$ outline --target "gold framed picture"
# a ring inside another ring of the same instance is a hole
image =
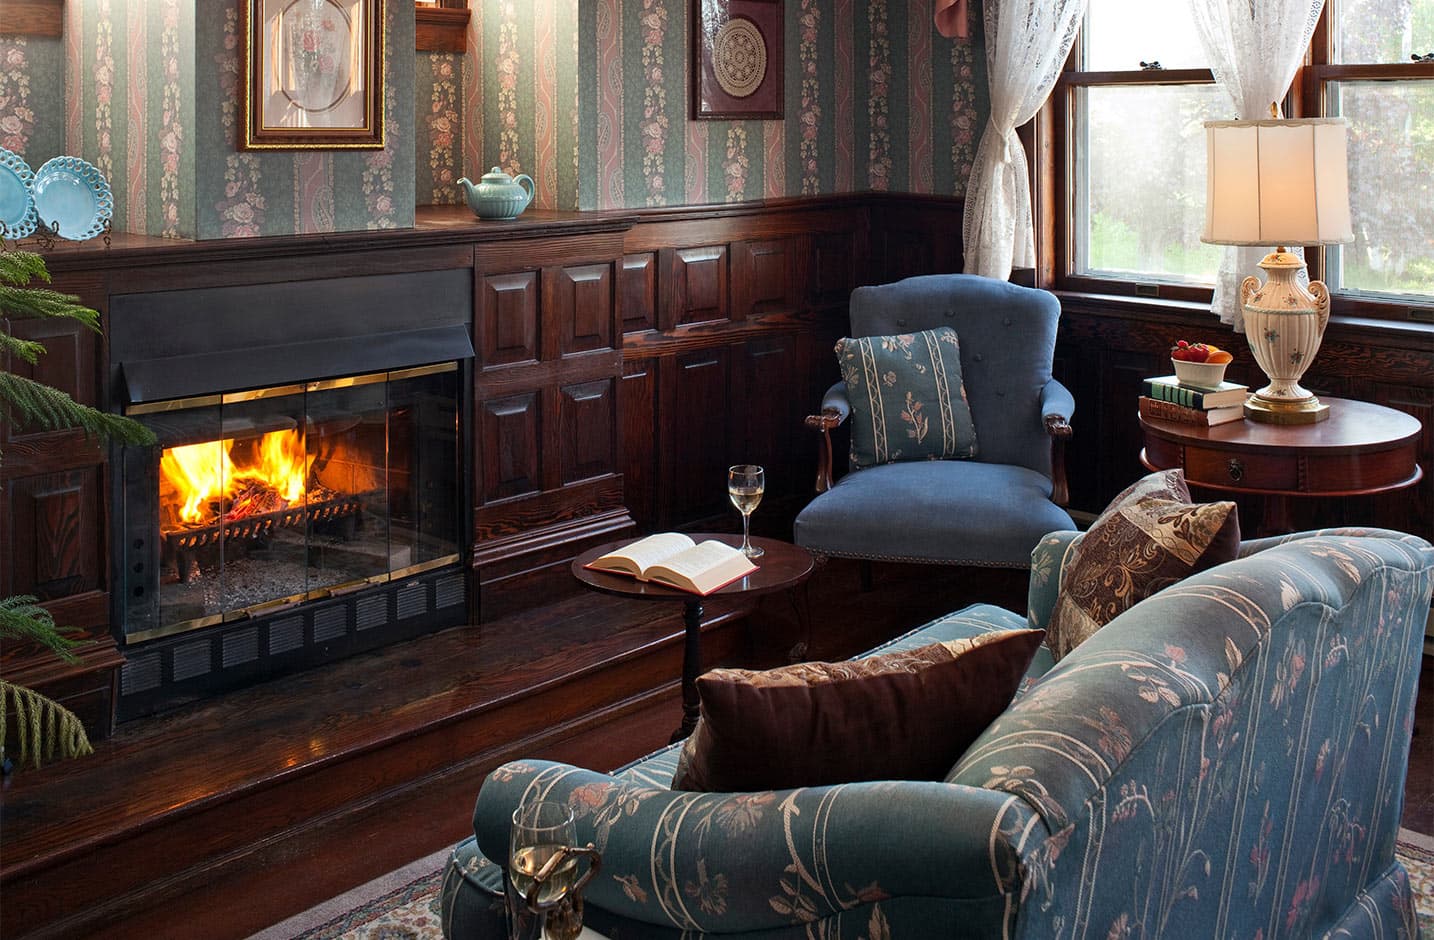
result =
[[[242,0],[243,15],[245,87],[242,150],[377,149],[384,147],[383,106],[383,74],[386,0]]]

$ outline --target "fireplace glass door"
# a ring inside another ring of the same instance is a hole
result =
[[[458,366],[449,364],[130,407],[128,412],[156,433],[155,447],[126,449],[122,495],[125,542],[125,635],[132,642],[283,610],[301,602],[340,595],[459,561]]]

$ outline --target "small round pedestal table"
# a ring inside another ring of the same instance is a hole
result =
[[[671,738],[674,742],[688,736],[695,726],[700,712],[696,681],[701,672],[700,632],[704,597],[651,582],[642,582],[628,576],[587,569],[586,565],[601,556],[635,540],[625,539],[598,546],[584,553],[571,563],[572,574],[586,587],[606,594],[643,600],[680,601],[684,604],[685,641],[682,680],[683,715],[681,724]],[[739,595],[753,596],[791,589],[805,582],[814,569],[814,557],[805,549],[776,539],[752,537],[751,542],[764,550],[764,554],[755,560],[758,570],[706,596],[710,597]],[[736,547],[741,545],[741,536],[718,534],[688,533],[695,542],[714,539]]]

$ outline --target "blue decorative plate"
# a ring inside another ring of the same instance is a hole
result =
[[[35,230],[37,218],[32,196],[33,172],[24,159],[7,149],[0,148],[0,222],[4,225],[3,234],[5,238],[18,239],[28,236]]]
[[[77,157],[59,156],[48,161],[34,174],[33,191],[34,208],[39,217],[39,223],[65,239],[81,241],[96,237],[105,231],[105,224],[112,216],[113,200],[109,184],[97,168]]]

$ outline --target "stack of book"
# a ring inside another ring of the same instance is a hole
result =
[[[1174,375],[1149,378],[1144,381],[1144,393],[1139,400],[1139,413],[1143,417],[1209,426],[1213,426],[1241,419],[1243,415],[1243,404],[1249,393],[1248,386],[1224,381],[1216,390],[1198,389],[1180,383]]]

